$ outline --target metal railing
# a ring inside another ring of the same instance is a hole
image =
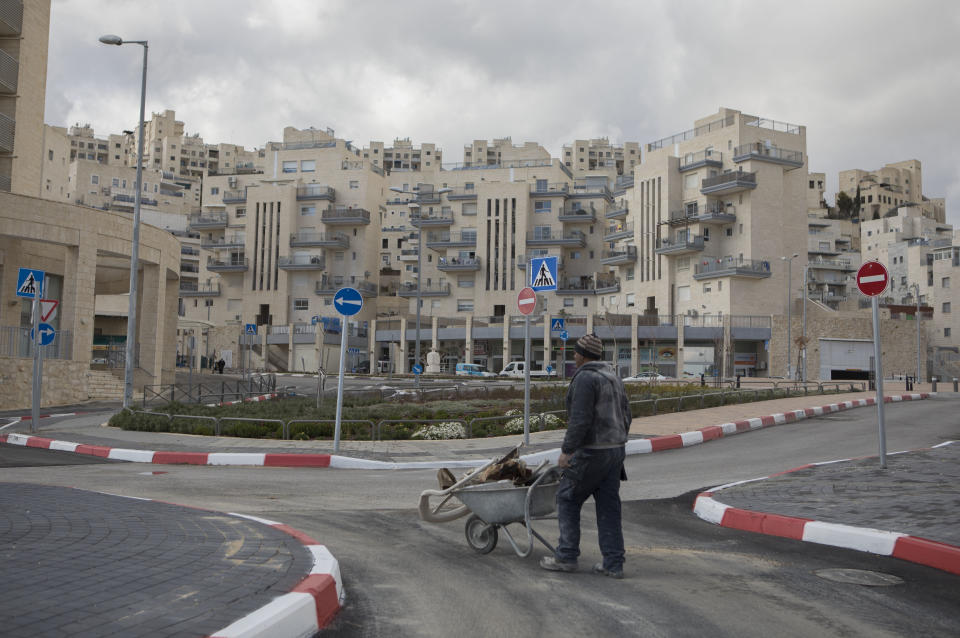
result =
[[[30,338],[31,328],[13,326],[0,327],[0,357],[23,358],[32,358],[34,354],[34,343]],[[72,358],[72,331],[61,330],[56,333],[53,342],[45,346],[41,346],[43,359],[58,359],[67,360]]]
[[[654,151],[664,147],[692,139],[696,137],[734,124],[735,116],[731,114],[723,118],[719,119],[700,126],[647,144],[647,151]]]
[[[149,385],[143,387],[143,406],[145,410],[148,405],[159,402],[168,403],[194,403],[198,404],[219,403],[242,400],[249,397],[272,393],[276,392],[276,375],[253,375],[245,380],[224,381],[213,383]]]

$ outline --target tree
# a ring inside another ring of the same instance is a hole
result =
[[[858,183],[854,200],[854,206],[853,211],[856,215],[859,219],[862,209],[861,204],[861,189]]]
[[[850,219],[853,215],[855,208],[854,202],[848,194],[844,191],[840,191],[837,195],[836,200],[836,207],[839,219]]]

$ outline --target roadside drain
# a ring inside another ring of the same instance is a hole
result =
[[[876,587],[896,586],[904,583],[903,579],[893,575],[873,571],[853,569],[841,569],[825,569],[814,571],[815,575],[821,578],[831,581],[840,583]]]

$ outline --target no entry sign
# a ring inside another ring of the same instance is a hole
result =
[[[870,261],[863,264],[858,270],[856,276],[856,281],[859,291],[866,296],[878,296],[886,290],[889,280],[889,274],[886,268],[878,261]]]
[[[529,287],[525,287],[518,293],[518,308],[520,313],[524,315],[530,315],[536,307],[536,295],[533,289]]]

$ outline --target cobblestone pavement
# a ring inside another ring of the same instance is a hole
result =
[[[311,570],[312,556],[294,537],[272,527],[226,514],[67,488],[0,482],[0,558],[4,575],[0,581],[0,633],[6,638],[46,636],[93,637],[118,636],[207,636],[290,590]]]
[[[960,442],[934,449],[887,455],[887,470],[880,468],[879,459],[874,457],[815,466],[766,479],[739,485],[717,492],[715,499],[732,507],[754,511],[903,533],[960,547]]]

